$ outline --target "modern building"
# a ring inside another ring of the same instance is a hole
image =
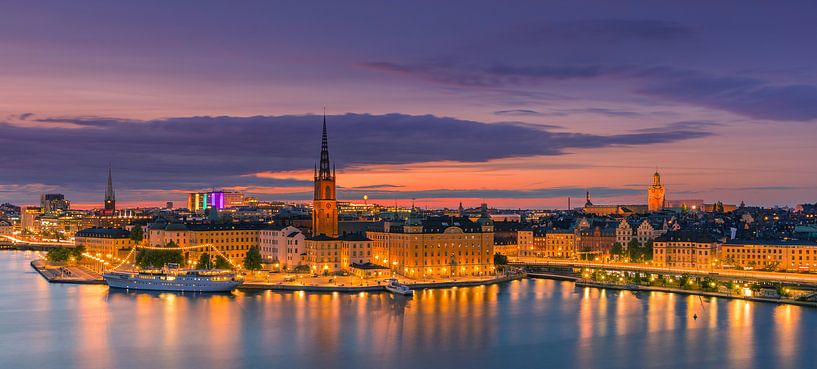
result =
[[[648,208],[649,212],[657,212],[663,210],[665,203],[665,196],[666,192],[665,188],[661,183],[660,174],[656,171],[653,176],[653,183],[648,189]]]
[[[657,266],[664,267],[677,267],[701,269],[707,269],[714,268],[717,262],[720,248],[720,244],[711,236],[703,233],[688,231],[678,231],[676,232],[669,232],[655,239],[653,246],[653,261]]]
[[[66,200],[63,194],[42,194],[40,200],[40,204],[41,212],[49,214],[63,212],[69,210],[70,202]]]
[[[188,209],[192,212],[198,212],[213,208],[220,210],[233,207],[243,206],[245,198],[244,194],[240,192],[230,191],[213,191],[209,192],[194,192],[188,194]]]

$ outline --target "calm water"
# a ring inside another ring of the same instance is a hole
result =
[[[591,289],[575,289],[572,283],[543,280],[524,280],[499,286],[423,291],[410,300],[382,293],[374,294],[249,293],[237,292],[230,295],[193,295],[114,292],[103,286],[49,285],[27,265],[34,253],[0,251],[0,368],[468,368],[542,367],[609,368],[815,368],[814,353],[817,346],[817,309],[720,299],[707,299],[660,293],[647,294],[639,298],[630,293],[614,293]],[[690,316],[697,312],[697,322]]]

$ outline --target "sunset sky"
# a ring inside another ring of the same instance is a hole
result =
[[[413,198],[422,206],[475,206],[483,200],[498,207],[565,208],[568,195],[580,206],[587,189],[596,203],[646,203],[646,189],[656,168],[662,175],[670,199],[688,198],[763,205],[790,205],[817,200],[817,5],[813,1],[791,2],[609,1],[370,1],[284,2],[266,1],[23,1],[3,3],[0,44],[0,202],[36,203],[42,192],[59,192],[80,207],[102,206],[108,165],[111,161],[119,206],[184,204],[186,191],[216,188],[238,189],[264,200],[305,200],[311,198],[311,176],[320,148],[321,114],[326,107],[331,158],[337,163],[339,199],[358,200],[366,193],[372,201],[388,204]]]

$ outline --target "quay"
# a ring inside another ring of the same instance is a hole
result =
[[[105,282],[99,275],[79,266],[49,266],[42,260],[33,260],[30,264],[38,273],[50,283],[86,284],[105,284]]]

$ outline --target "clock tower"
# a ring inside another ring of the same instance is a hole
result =
[[[323,235],[330,237],[338,237],[338,219],[336,195],[335,174],[334,167],[330,168],[330,162],[328,148],[328,141],[325,114],[324,113],[322,140],[319,167],[316,166],[314,177],[314,194],[312,220],[312,232],[314,236]]]
[[[665,187],[661,183],[660,174],[657,172],[655,172],[653,178],[653,184],[648,189],[648,210],[651,212],[655,212],[663,210],[665,203]]]

